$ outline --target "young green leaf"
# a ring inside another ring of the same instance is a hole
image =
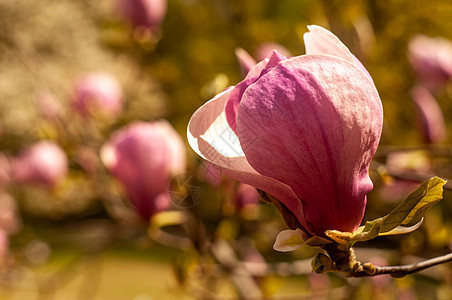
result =
[[[437,177],[433,177],[425,181],[400,204],[396,208],[383,218],[383,223],[380,232],[382,233],[390,231],[400,225],[410,225],[416,222],[419,222],[426,210],[442,199],[443,191],[443,186],[447,182]]]

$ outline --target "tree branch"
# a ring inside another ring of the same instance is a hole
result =
[[[452,261],[452,253],[450,253],[445,255],[426,260],[418,263],[400,266],[389,266],[383,267],[375,266],[377,272],[373,276],[377,275],[388,274],[394,277],[402,277],[406,275],[420,271],[434,266],[440,264]]]

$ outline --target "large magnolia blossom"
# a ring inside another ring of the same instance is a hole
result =
[[[361,224],[366,204],[366,195],[373,186],[368,174],[369,164],[377,148],[382,129],[383,115],[381,100],[369,74],[358,60],[334,34],[319,26],[309,26],[309,31],[304,36],[307,54],[287,59],[275,52],[270,58],[260,62],[251,70],[243,81],[221,93],[198,109],[191,118],[188,128],[188,139],[192,148],[205,159],[221,167],[226,175],[257,188],[276,198],[286,222],[292,229],[299,228],[310,235],[324,235],[325,230],[353,231]]]

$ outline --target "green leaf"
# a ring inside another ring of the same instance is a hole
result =
[[[413,231],[419,228],[423,221],[423,218],[421,218],[421,219],[418,223],[414,225],[409,227],[403,226],[399,226],[387,232],[379,233],[379,236],[396,235],[408,233]]]
[[[443,186],[447,182],[437,177],[433,177],[425,181],[399,205],[385,217],[379,218],[372,221],[368,221],[365,225],[360,227],[354,233],[346,232],[342,232],[335,230],[328,230],[324,233],[331,239],[340,244],[353,243],[359,241],[366,241],[374,238],[378,236],[401,234],[407,233],[415,230],[421,225],[425,212],[432,206],[442,199],[443,191]]]
[[[336,242],[340,244],[345,244],[353,242],[362,241],[366,241],[374,238],[378,236],[383,222],[382,217],[373,221],[368,221],[364,227],[361,227],[362,230],[353,232],[355,233],[336,231],[338,230],[327,230],[325,233],[328,237],[332,239]]]
[[[343,232],[336,230],[328,230],[325,232],[326,236],[335,242],[344,245],[348,244],[351,245],[356,242],[369,240],[379,236],[401,234],[407,233],[415,230],[421,225],[425,212],[443,198],[443,186],[447,182],[437,177],[433,177],[425,181],[400,204],[386,216],[368,222],[353,232]],[[305,233],[299,229],[295,230],[285,230],[279,234],[275,243],[274,249],[280,251],[292,251],[297,249],[303,245],[316,246],[323,246],[333,241],[317,236],[312,237],[308,239]]]
[[[351,241],[355,242],[360,241],[366,241],[374,238],[378,236],[381,230],[381,228],[383,224],[383,220],[384,219],[380,218],[375,220],[366,222],[365,226],[363,231],[358,233],[353,234],[350,240]]]
[[[383,218],[383,224],[380,231],[381,233],[388,232],[400,225],[410,225],[419,221],[422,217],[428,208],[432,206],[442,199],[443,191],[443,186],[447,182],[437,177],[433,177],[425,181],[400,204],[396,208]]]

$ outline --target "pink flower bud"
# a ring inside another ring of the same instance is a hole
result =
[[[73,106],[81,115],[86,117],[90,116],[96,116],[115,117],[121,113],[123,107],[122,98],[122,90],[120,85],[116,79],[112,75],[101,72],[97,72],[84,75],[78,79],[75,85],[75,89],[73,101]]]
[[[422,35],[416,35],[410,40],[408,47],[408,57],[414,70],[424,85],[430,89],[433,90],[440,88],[450,80],[452,75],[452,42],[446,39],[440,37],[432,38]]]
[[[183,141],[177,133],[167,121],[149,122],[136,122],[125,127],[114,133],[101,149],[101,159],[108,170],[121,182],[131,201],[142,218],[147,220],[157,212],[167,209],[170,205],[169,184],[172,176],[184,173],[186,165],[185,148]]]
[[[203,161],[200,166],[199,171],[199,177],[206,181],[213,186],[217,187],[220,186],[223,180],[222,171],[217,165],[213,164],[208,161]]]
[[[241,209],[248,206],[254,206],[258,204],[260,200],[260,197],[257,191],[253,186],[241,183],[238,188],[236,192],[235,198],[235,202],[237,209]]]
[[[164,20],[166,14],[167,6],[167,0],[118,0],[118,8],[121,15],[135,27],[142,27],[152,29],[158,28]]]
[[[425,142],[430,143],[436,143],[444,141],[447,136],[445,120],[441,109],[439,105],[436,100],[430,92],[425,88],[418,86],[413,89],[411,93],[412,98],[417,109],[418,119],[421,126],[422,133],[424,138]]]
[[[353,231],[360,225],[365,210],[367,193],[373,188],[368,172],[370,162],[379,143],[383,120],[382,104],[372,79],[363,66],[341,41],[329,31],[318,26],[308,26],[310,32],[304,35],[307,54],[287,59],[275,52],[270,58],[254,66],[243,81],[219,94],[196,111],[190,121],[188,128],[188,139],[191,147],[203,158],[221,167],[224,174],[242,182],[253,186],[271,195],[276,199],[286,221],[292,229],[299,228],[311,235],[324,235],[325,230]]]
[[[56,184],[65,177],[68,171],[68,161],[65,152],[57,145],[50,141],[46,140],[37,143],[24,150],[17,158],[13,159],[11,166],[12,178],[19,183],[30,183],[43,184],[48,186],[52,186]]]

